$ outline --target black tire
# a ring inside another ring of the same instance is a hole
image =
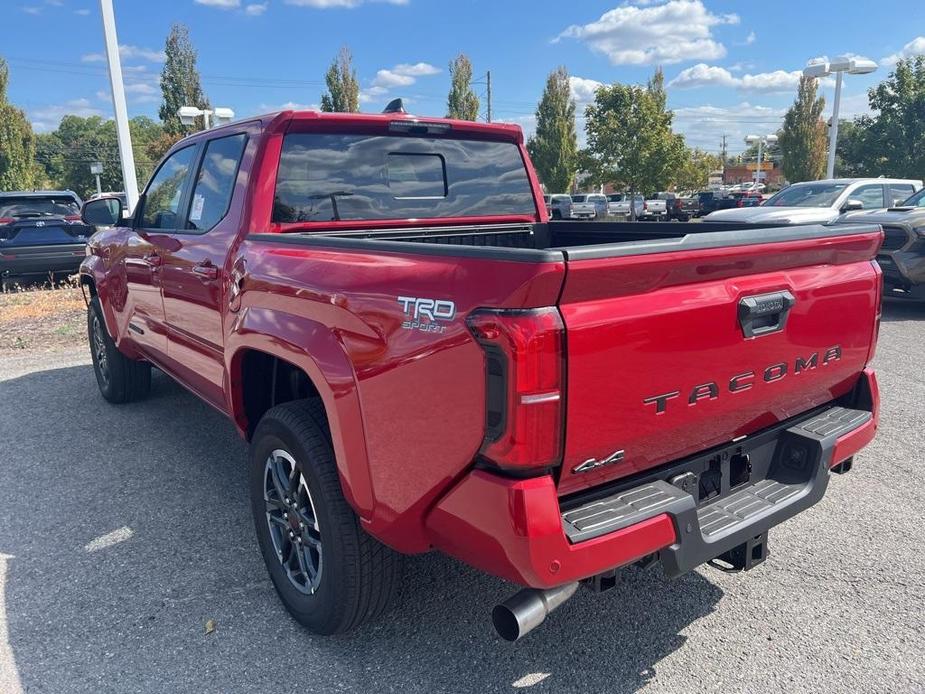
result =
[[[98,297],[94,297],[90,303],[88,313],[88,337],[93,365],[99,389],[104,398],[111,403],[119,404],[140,400],[149,394],[151,382],[151,367],[149,363],[132,360],[121,353],[108,333]]]
[[[401,579],[402,557],[363,531],[355,513],[344,498],[330,440],[330,433],[322,403],[317,399],[290,402],[274,407],[262,417],[252,438],[250,449],[250,483],[252,507],[258,543],[273,584],[285,607],[298,622],[314,633],[326,635],[346,632],[381,615],[398,594]],[[274,486],[272,471],[278,462],[290,473],[279,475],[278,480],[289,479],[284,504],[277,503],[278,487]],[[303,570],[308,562],[315,567],[315,573]]]

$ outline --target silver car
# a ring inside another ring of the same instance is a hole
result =
[[[565,194],[554,194],[550,196],[549,207],[549,216],[553,219],[570,219],[572,214],[572,200],[570,196]]]
[[[735,208],[716,211],[704,217],[705,221],[732,222],[743,222],[759,224],[826,224],[834,222],[844,213],[857,210],[875,210],[893,206],[897,200],[902,201],[924,187],[921,180],[877,178],[846,178],[815,181],[794,184],[778,192],[760,206]]]
[[[597,215],[597,210],[594,202],[589,199],[589,194],[579,194],[571,196],[572,200],[571,218],[576,219],[594,219]]]

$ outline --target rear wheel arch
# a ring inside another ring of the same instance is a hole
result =
[[[355,387],[340,393],[336,401],[333,388],[315,360],[302,347],[296,355],[293,349],[282,349],[280,339],[271,342],[287,355],[285,356],[260,346],[242,346],[233,353],[229,361],[230,399],[229,405],[234,421],[246,439],[250,441],[263,415],[275,406],[288,402],[316,399],[321,405],[345,496],[358,515],[364,518],[371,517],[373,509],[372,491],[358,400]]]

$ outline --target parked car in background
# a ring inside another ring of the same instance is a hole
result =
[[[641,220],[663,221],[668,219],[667,206],[666,201],[658,198],[657,196],[650,196],[644,200],[642,214],[637,217]]]
[[[844,213],[849,211],[882,209],[894,205],[896,200],[904,200],[922,188],[922,180],[874,178],[844,178],[798,183],[781,190],[760,206],[721,210],[708,215],[708,221],[727,222],[733,221],[761,224],[790,224],[833,223]]]
[[[566,194],[554,194],[550,196],[549,209],[550,209],[549,216],[552,219],[570,219],[572,215],[572,198]]]
[[[547,216],[552,217],[551,195],[547,194],[543,194],[543,199],[547,212]]]
[[[5,290],[19,283],[46,279],[57,280],[76,273],[85,254],[86,240],[93,231],[80,220],[81,200],[73,191],[0,192],[0,280]]]
[[[838,223],[860,223],[881,225],[884,232],[884,240],[876,258],[883,272],[884,296],[925,302],[925,190],[921,190],[898,206],[872,212],[854,212],[843,215]]]
[[[630,195],[625,193],[607,195],[608,201],[608,214],[612,216],[622,216],[629,217],[631,214]],[[644,196],[638,194],[633,197],[633,207],[635,207],[635,215],[637,219],[642,215],[645,201]]]
[[[757,207],[763,204],[769,198],[765,198],[761,193],[753,191],[741,191],[733,193],[731,197],[734,203],[734,208]]]
[[[605,217],[608,212],[608,202],[607,197],[603,194],[589,194],[586,200],[594,205],[596,213],[596,217],[601,218]]]
[[[589,199],[589,194],[577,194],[571,196],[572,203],[571,214],[571,219],[594,219],[597,215],[597,209],[595,203]]]
[[[655,197],[665,201],[666,209],[666,216],[667,220],[688,221],[693,216],[698,206],[696,199],[689,197],[684,197],[677,193],[673,192],[660,192]]]

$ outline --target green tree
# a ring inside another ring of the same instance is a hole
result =
[[[545,185],[548,192],[552,193],[570,190],[577,170],[578,152],[575,115],[576,105],[571,96],[568,72],[563,66],[549,74],[543,94],[536,110],[536,131],[526,145],[541,182]]]
[[[209,108],[210,104],[202,89],[200,77],[197,67],[197,53],[193,47],[189,35],[189,28],[182,24],[176,22],[171,28],[165,43],[165,52],[166,58],[160,80],[162,95],[162,104],[159,110],[159,116],[165,132],[172,135],[186,135],[203,127],[184,126],[181,122],[178,113],[181,106],[193,106],[203,109]]]
[[[880,175],[878,169],[883,164],[881,155],[876,148],[870,133],[872,119],[868,116],[861,116],[851,120],[840,121],[836,151],[835,169],[838,176],[847,177],[874,177]]]
[[[827,127],[822,118],[825,102],[824,97],[817,97],[818,81],[814,78],[802,76],[800,80],[797,96],[794,103],[785,115],[778,142],[782,155],[782,163],[784,174],[791,183],[820,179],[824,174],[826,163],[827,137]]]
[[[451,85],[447,100],[447,118],[475,121],[478,117],[480,104],[479,99],[471,87],[473,73],[471,62],[467,56],[461,53],[453,60],[449,64],[451,80]]]
[[[115,123],[96,116],[85,118],[67,114],[54,132],[39,135],[36,158],[40,169],[39,179],[49,187],[72,189],[84,198],[96,191],[95,180],[89,169],[90,164],[97,161],[103,164],[101,186],[104,191],[120,191],[124,189]],[[140,183],[144,183],[152,172],[155,162],[145,155],[145,147],[161,136],[162,130],[158,123],[147,117],[140,116],[130,119],[129,125],[135,152],[136,175]]]
[[[922,178],[925,167],[925,56],[920,55],[898,62],[888,78],[868,91],[869,103],[873,115],[867,120],[861,120],[861,127],[866,127],[862,150],[863,164],[871,174],[897,177]]]
[[[647,89],[656,99],[661,109],[666,109],[667,105],[667,93],[664,80],[664,73],[660,65],[647,83]]]
[[[597,89],[594,101],[586,109],[586,126],[591,165],[603,179],[622,182],[631,195],[637,192],[650,193],[666,188],[675,176],[684,159],[685,147],[683,138],[672,131],[672,112],[665,109],[660,93],[641,87],[617,83]]]
[[[722,160],[720,156],[711,154],[697,148],[691,149],[685,148],[684,156],[673,182],[676,188],[681,191],[696,191],[707,187],[711,173],[722,168]]]
[[[356,76],[356,72],[352,67],[352,56],[348,46],[343,46],[329,68],[325,76],[328,92],[321,96],[321,110],[327,112],[359,112],[359,83]]]
[[[35,175],[34,159],[35,155],[35,138],[31,125],[24,112],[7,101],[7,90],[9,79],[9,73],[6,61],[0,57],[0,191],[26,190],[34,187]]]

